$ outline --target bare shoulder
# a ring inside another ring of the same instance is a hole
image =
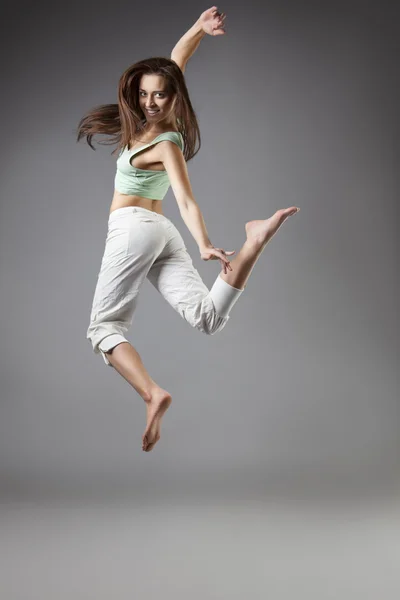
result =
[[[159,148],[160,154],[160,158],[162,162],[167,161],[177,161],[181,162],[181,161],[185,162],[182,150],[180,146],[176,142],[169,140],[161,140],[157,145]]]
[[[189,178],[186,161],[182,151],[178,144],[170,140],[164,140],[159,143],[160,149],[160,158],[168,175],[171,185],[173,191],[178,203],[181,207],[186,206],[193,201],[193,194]]]

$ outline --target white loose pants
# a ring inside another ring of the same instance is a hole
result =
[[[243,291],[231,286],[218,276],[210,292],[203,282],[198,272],[194,267],[179,231],[167,217],[141,207],[125,207],[114,210],[109,216],[108,230],[103,257],[95,291],[87,335],[96,354],[101,353],[106,364],[112,366],[105,354],[121,342],[127,341],[125,336],[132,322],[140,289],[146,277],[178,313],[192,326],[207,334],[211,335],[223,329],[229,318],[229,313]]]

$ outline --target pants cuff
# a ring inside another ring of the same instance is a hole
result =
[[[218,275],[216,280],[210,291],[210,295],[214,304],[217,314],[222,317],[227,317],[234,305],[237,301],[244,290],[233,287]]]
[[[104,352],[108,352],[120,343],[128,341],[120,334],[111,334],[102,340],[98,346],[101,353],[104,361],[108,366],[112,366]]]

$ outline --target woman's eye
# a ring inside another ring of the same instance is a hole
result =
[[[160,97],[160,98],[164,98],[165,96],[165,94],[163,93],[157,93],[156,95]],[[146,93],[144,92],[140,92],[140,96],[142,96],[142,97],[146,95]]]

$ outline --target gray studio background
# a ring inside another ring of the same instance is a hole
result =
[[[397,598],[400,588],[396,567],[400,558],[398,495],[399,455],[398,372],[398,176],[398,30],[395,10],[384,3],[346,2],[226,2],[217,6],[228,14],[226,37],[205,37],[184,73],[202,134],[202,150],[188,165],[194,192],[214,244],[237,252],[245,240],[245,222],[271,216],[277,209],[297,204],[302,210],[285,224],[264,251],[224,331],[210,338],[193,329],[145,282],[129,337],[153,378],[172,394],[173,402],[162,423],[162,438],[150,454],[140,451],[146,408],[137,393],[92,350],[85,333],[105,242],[116,160],[111,147],[75,142],[78,120],[94,105],[116,102],[119,76],[132,62],[153,55],[169,56],[174,45],[210,2],[108,3],[41,4],[30,2],[2,7],[2,122],[0,242],[1,327],[0,478],[4,598],[63,598],[126,598],[146,590],[148,597],[243,598],[251,591],[253,598]],[[164,201],[164,214],[177,225],[204,281],[210,288],[219,271],[217,262],[202,262],[170,189]],[[146,559],[150,555],[162,565],[156,577]],[[105,513],[99,507],[116,503],[125,508]],[[25,578],[12,576],[23,568]]]

